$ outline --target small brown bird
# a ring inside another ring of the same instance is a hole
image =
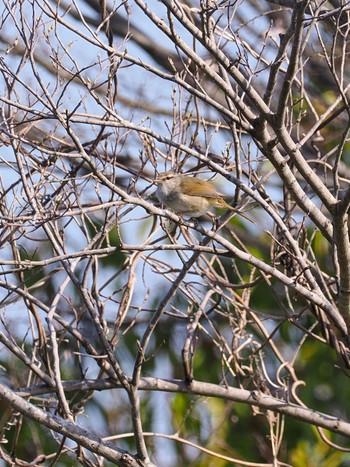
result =
[[[159,174],[155,182],[158,186],[156,193],[160,202],[173,211],[179,214],[194,217],[198,217],[206,213],[212,207],[223,209],[228,209],[236,212],[247,219],[253,222],[251,219],[224,201],[222,194],[218,192],[211,182],[169,171]]]

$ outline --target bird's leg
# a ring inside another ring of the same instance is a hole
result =
[[[211,212],[208,212],[208,216],[209,216],[212,223],[212,230],[215,231],[218,229],[219,225],[219,221],[220,217],[218,216],[217,216]]]
[[[199,225],[199,222],[197,217],[193,217],[189,218],[189,221],[194,223],[196,227]]]

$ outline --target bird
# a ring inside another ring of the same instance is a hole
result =
[[[223,198],[224,195],[217,191],[215,187],[211,182],[170,171],[159,174],[155,181],[158,186],[156,192],[159,201],[166,207],[180,215],[194,217],[194,218],[202,216],[212,207],[222,209],[227,209],[234,211],[252,222],[252,220],[241,212],[227,203]]]

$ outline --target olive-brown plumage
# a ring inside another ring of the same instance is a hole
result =
[[[158,185],[156,193],[160,202],[173,211],[179,214],[194,217],[198,217],[206,213],[212,207],[231,210],[236,212],[245,217],[247,217],[224,201],[222,194],[217,191],[215,187],[211,182],[171,172],[161,173],[155,181]]]

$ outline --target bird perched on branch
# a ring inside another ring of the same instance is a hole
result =
[[[170,209],[178,214],[193,217],[199,217],[204,214],[212,207],[222,209],[228,209],[237,213],[252,222],[254,222],[249,217],[245,216],[242,212],[231,206],[223,199],[223,195],[217,191],[215,187],[211,182],[170,171],[159,174],[155,182],[158,186],[156,193],[160,202]]]

